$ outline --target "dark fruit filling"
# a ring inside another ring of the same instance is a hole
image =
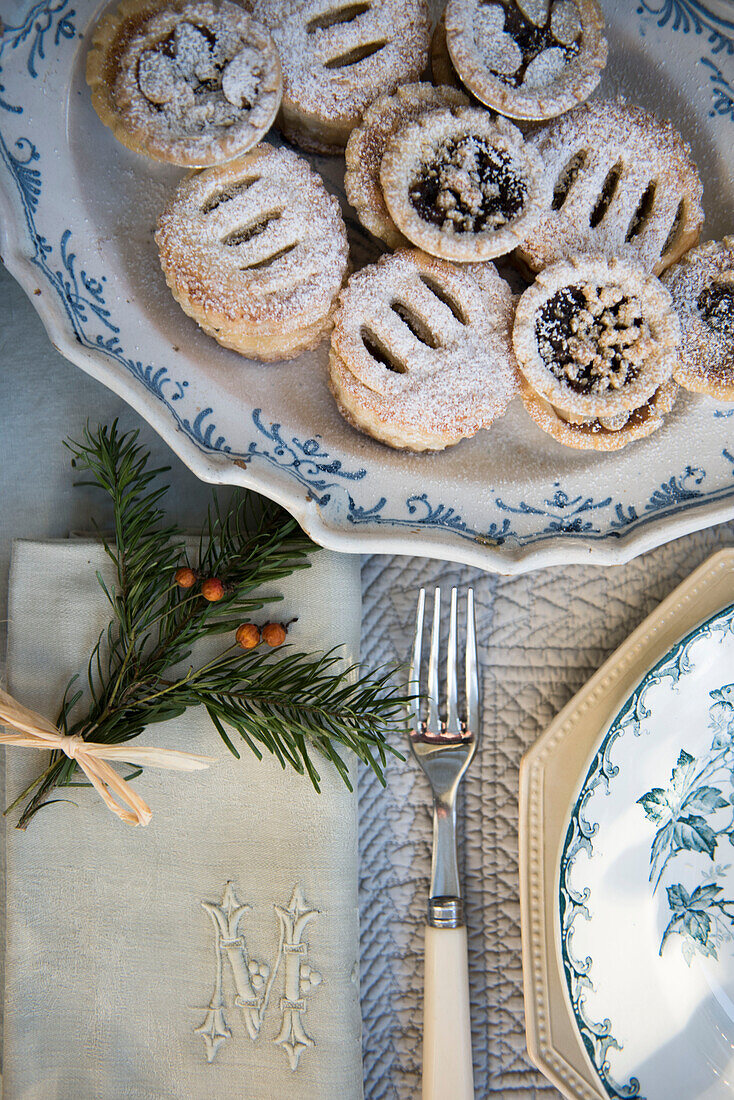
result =
[[[411,184],[409,192],[411,203],[424,221],[458,233],[477,232],[499,228],[519,215],[524,207],[527,191],[526,185],[517,173],[510,156],[494,148],[483,138],[468,134],[457,138],[446,139],[436,146],[431,162],[422,164],[420,171]]]
[[[620,389],[636,379],[639,366],[651,349],[649,330],[636,300],[628,298],[616,287],[571,286],[562,288],[544,303],[536,319],[535,332],[540,355],[552,374],[575,392],[584,395],[601,394]]]
[[[207,92],[219,91],[221,87],[221,73],[226,63],[226,58],[216,56],[218,49],[217,37],[208,26],[196,24],[180,24],[179,26],[189,32],[187,38],[182,40],[180,29],[178,34],[174,30],[153,48],[153,52],[160,53],[177,61],[182,71],[192,82],[192,89],[195,95]],[[192,48],[191,37],[198,33],[205,40],[207,49],[205,51],[201,42],[200,58],[207,57],[207,75],[202,78],[195,74],[196,57]]]
[[[728,337],[734,337],[734,283],[726,284],[717,283],[705,288],[698,297],[697,303],[698,309],[711,329]]]
[[[580,51],[580,34],[574,42],[570,43],[560,41],[553,32],[551,22],[554,4],[550,3],[546,20],[538,26],[524,14],[514,0],[506,1],[500,5],[504,10],[505,17],[503,31],[513,39],[520,51],[522,60],[515,72],[497,71],[490,66],[490,71],[499,80],[511,87],[516,88],[522,84],[529,66],[540,54],[550,49],[560,50],[566,63]]]

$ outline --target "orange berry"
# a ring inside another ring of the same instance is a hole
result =
[[[186,589],[193,587],[196,582],[196,576],[193,570],[187,567],[182,567],[177,569],[174,576],[175,583],[180,587]]]
[[[225,593],[224,586],[219,578],[207,578],[202,585],[202,594],[207,601],[212,602],[216,602],[222,599]]]
[[[267,623],[262,629],[262,637],[268,646],[275,647],[280,646],[286,640],[286,629],[281,623]]]
[[[253,623],[244,623],[238,627],[235,637],[238,644],[244,649],[251,649],[256,647],[261,640],[259,628]]]

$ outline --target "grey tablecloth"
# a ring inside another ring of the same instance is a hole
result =
[[[618,569],[575,567],[506,579],[423,559],[370,556],[363,563],[363,659],[368,665],[407,655],[416,590],[420,584],[474,583],[477,592],[484,693],[483,748],[467,780],[463,863],[468,911],[477,1096],[519,1100],[558,1095],[530,1065],[524,1047],[516,848],[517,778],[520,757],[558,710],[646,614],[715,548],[734,541],[734,528],[728,525],[687,537]],[[370,1100],[412,1100],[418,1087],[420,1054],[421,926],[430,859],[428,798],[424,782],[408,763],[391,766],[385,792],[364,772],[360,784],[361,903],[361,974],[365,1095]],[[120,414],[125,428],[140,421],[116,398],[64,360],[51,348],[29,303],[5,273],[0,271],[0,427],[3,451],[0,467],[0,620],[4,620],[10,542],[13,537],[53,538],[87,525],[92,503],[89,490],[73,490],[62,436],[78,434],[87,418],[95,424]],[[143,424],[141,434],[159,460],[171,461],[172,509],[184,523],[200,519],[208,493]]]

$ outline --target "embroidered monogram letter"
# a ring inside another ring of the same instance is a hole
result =
[[[272,967],[250,956],[240,926],[243,915],[253,907],[238,901],[232,883],[228,881],[220,903],[204,901],[202,905],[212,918],[215,931],[215,976],[214,989],[205,1020],[195,1031],[204,1039],[208,1062],[213,1061],[219,1048],[232,1034],[227,1024],[224,990],[224,968],[228,965],[235,991],[233,1004],[242,1010],[247,1031],[252,1041],[257,1039],[269,1004],[271,991],[282,964],[284,972],[284,994],[278,1003],[283,1023],[273,1042],[282,1046],[288,1057],[291,1069],[296,1070],[302,1051],[315,1043],[305,1030],[302,1018],[307,1006],[307,997],[321,982],[322,976],[307,963],[308,943],[302,937],[309,922],[319,911],[307,906],[300,887],[295,886],[288,908],[275,905],[280,931],[277,956]]]

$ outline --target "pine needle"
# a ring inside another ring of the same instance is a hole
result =
[[[138,432],[120,433],[117,422],[85,433],[81,442],[67,441],[74,467],[90,475],[83,483],[105,491],[111,510],[112,537],[95,528],[114,567],[114,584],[97,577],[110,606],[111,620],[90,655],[86,672],[86,692],[78,675],[70,681],[61,704],[57,725],[66,733],[107,744],[122,744],[140,735],[149,725],[179,717],[192,707],[203,706],[227,749],[239,759],[238,742],[260,759],[266,751],[310,780],[316,790],[320,790],[319,758],[329,761],[352,789],[346,753],[351,752],[384,782],[383,770],[389,753],[400,756],[388,739],[405,728],[407,697],[392,686],[389,670],[363,676],[340,657],[338,650],[319,655],[295,652],[287,644],[276,651],[244,650],[233,643],[237,626],[281,597],[260,592],[298,569],[307,568],[317,547],[282,508],[245,491],[236,491],[225,505],[214,492],[195,561],[188,560],[185,534],[167,519],[163,506],[168,487],[160,481],[169,467],[150,469],[150,455],[138,441]],[[76,762],[56,752],[45,771],[12,805],[28,797],[17,827],[24,828],[40,808],[60,799],[49,797],[58,787],[81,786]],[[189,662],[195,643],[205,637],[222,637],[224,647],[219,656],[198,667]],[[211,603],[201,595],[201,579],[216,576],[224,585],[224,597]],[[183,565],[194,570],[198,582],[188,590],[175,583],[175,571]]]

